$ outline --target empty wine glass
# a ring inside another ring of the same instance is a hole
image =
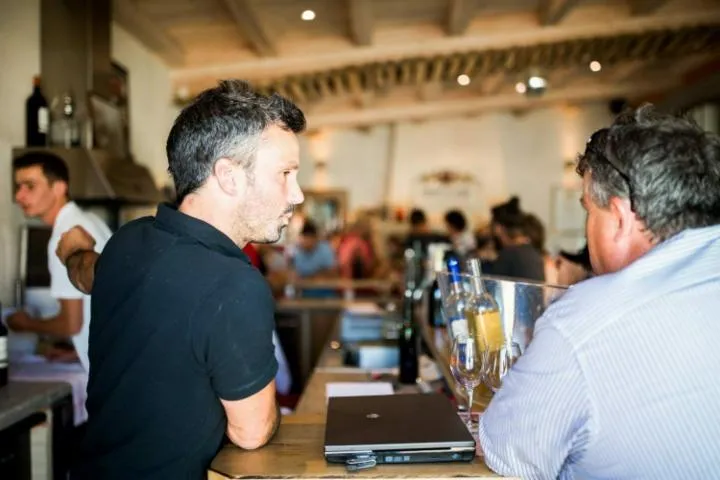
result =
[[[483,373],[483,361],[482,354],[473,338],[466,335],[460,335],[453,340],[450,361],[450,368],[453,376],[458,383],[464,387],[468,403],[468,407],[466,424],[469,430],[473,432],[472,416],[473,394],[474,390],[482,383]]]
[[[493,392],[497,392],[501,388],[503,378],[521,355],[521,350],[519,345],[513,342],[509,347],[506,342],[500,349],[486,349],[481,352],[483,367],[483,381]]]

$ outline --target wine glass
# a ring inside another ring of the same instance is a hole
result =
[[[454,378],[461,386],[465,388],[468,404],[468,408],[466,425],[471,432],[473,431],[472,416],[473,394],[474,390],[482,383],[483,373],[483,356],[474,339],[466,335],[460,335],[453,339],[450,361],[450,368]]]
[[[483,381],[493,392],[497,392],[501,388],[503,378],[521,355],[521,351],[520,346],[514,342],[510,345],[504,343],[500,348],[490,349],[484,349],[481,353],[483,368]]]

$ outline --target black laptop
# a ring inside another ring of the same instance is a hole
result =
[[[329,398],[324,450],[325,457],[328,462],[345,464],[350,470],[372,467],[376,464],[453,462],[473,460],[475,454],[475,441],[448,398],[440,394],[400,394],[398,395],[346,397],[333,397]]]

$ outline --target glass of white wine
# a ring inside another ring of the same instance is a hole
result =
[[[482,353],[478,348],[475,339],[466,335],[462,335],[453,339],[450,361],[450,368],[454,378],[465,390],[468,402],[468,408],[466,424],[471,432],[473,431],[472,413],[473,397],[474,390],[482,383],[484,370]]]
[[[500,389],[504,377],[520,356],[521,354],[520,346],[514,342],[510,344],[505,343],[499,348],[484,348],[481,354],[484,368],[483,375],[483,383],[495,393]]]

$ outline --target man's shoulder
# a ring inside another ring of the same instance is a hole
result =
[[[623,312],[634,307],[624,300],[627,289],[625,278],[616,274],[603,275],[605,276],[594,277],[572,286],[557,300],[550,305],[542,316],[537,322],[536,331],[545,328],[553,328],[559,331],[572,343],[577,345],[585,342],[599,331],[612,326],[614,322],[621,318]]]

